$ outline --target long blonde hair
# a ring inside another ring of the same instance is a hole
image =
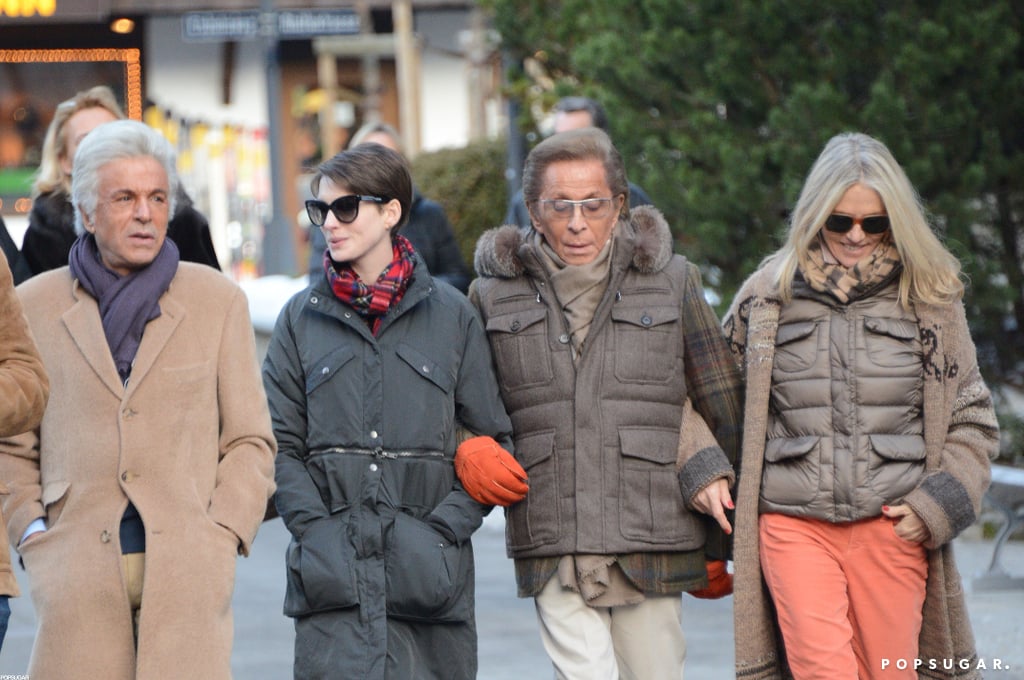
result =
[[[776,281],[781,298],[786,302],[791,298],[793,277],[808,259],[809,246],[817,238],[826,219],[850,187],[858,183],[877,191],[891,222],[891,237],[903,264],[899,282],[898,300],[906,308],[913,302],[944,304],[960,299],[964,289],[960,262],[941,242],[928,223],[920,198],[902,168],[882,142],[862,133],[842,133],[830,139],[809,172],[791,217],[787,243],[769,258],[777,262]]]
[[[71,178],[65,175],[61,167],[61,158],[67,154],[68,147],[64,129],[68,120],[79,111],[92,108],[104,108],[120,120],[126,117],[113,92],[109,87],[101,85],[79,92],[71,98],[60,103],[57,107],[47,131],[41,153],[41,163],[32,187],[32,198],[56,191],[62,191],[70,195],[71,187]]]

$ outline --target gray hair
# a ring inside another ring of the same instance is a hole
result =
[[[148,156],[156,160],[163,166],[168,178],[168,214],[173,218],[179,185],[179,179],[176,169],[176,153],[161,133],[145,124],[134,120],[119,120],[100,125],[83,139],[75,154],[71,193],[72,202],[75,207],[75,231],[80,234],[84,232],[81,211],[93,219],[98,201],[99,181],[99,171],[106,164],[124,159]]]
[[[404,155],[404,151],[401,135],[395,127],[383,122],[376,121],[364,124],[354,133],[349,142],[348,148],[352,148],[365,142],[368,137],[375,134],[384,134],[390,138],[398,151]]]

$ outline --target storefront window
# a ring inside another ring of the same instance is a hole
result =
[[[136,49],[51,49],[0,50],[0,212],[6,215],[25,215],[30,208],[31,183],[40,161],[43,141],[57,105],[77,92],[101,84],[111,87],[129,117],[140,120],[142,107],[140,51]]]

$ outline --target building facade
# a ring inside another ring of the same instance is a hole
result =
[[[161,129],[179,151],[179,171],[198,208],[209,217],[220,260],[239,280],[267,273],[299,273],[305,260],[306,231],[299,218],[305,172],[342,147],[358,126],[370,120],[383,120],[401,130],[409,153],[464,145],[473,138],[502,134],[505,126],[499,88],[500,61],[480,10],[472,2],[444,0],[359,1],[345,7],[320,0],[189,1],[121,0],[8,0],[0,5],[0,212],[18,241],[31,203],[30,187],[47,127],[57,103],[95,84],[110,84],[123,103],[126,113]]]

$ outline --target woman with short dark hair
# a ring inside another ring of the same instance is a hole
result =
[[[264,362],[264,378],[278,443],[276,508],[293,537],[287,553],[286,614],[296,620],[294,678],[447,678],[471,680],[477,668],[472,544],[469,539],[491,507],[473,501],[456,479],[457,422],[479,435],[493,437],[511,451],[511,424],[501,402],[482,325],[465,295],[433,279],[413,246],[398,232],[408,217],[413,188],[407,163],[399,153],[372,142],[344,151],[322,164],[311,182],[314,199],[306,202],[308,217],[327,237],[321,275],[288,302],[280,315]]]

